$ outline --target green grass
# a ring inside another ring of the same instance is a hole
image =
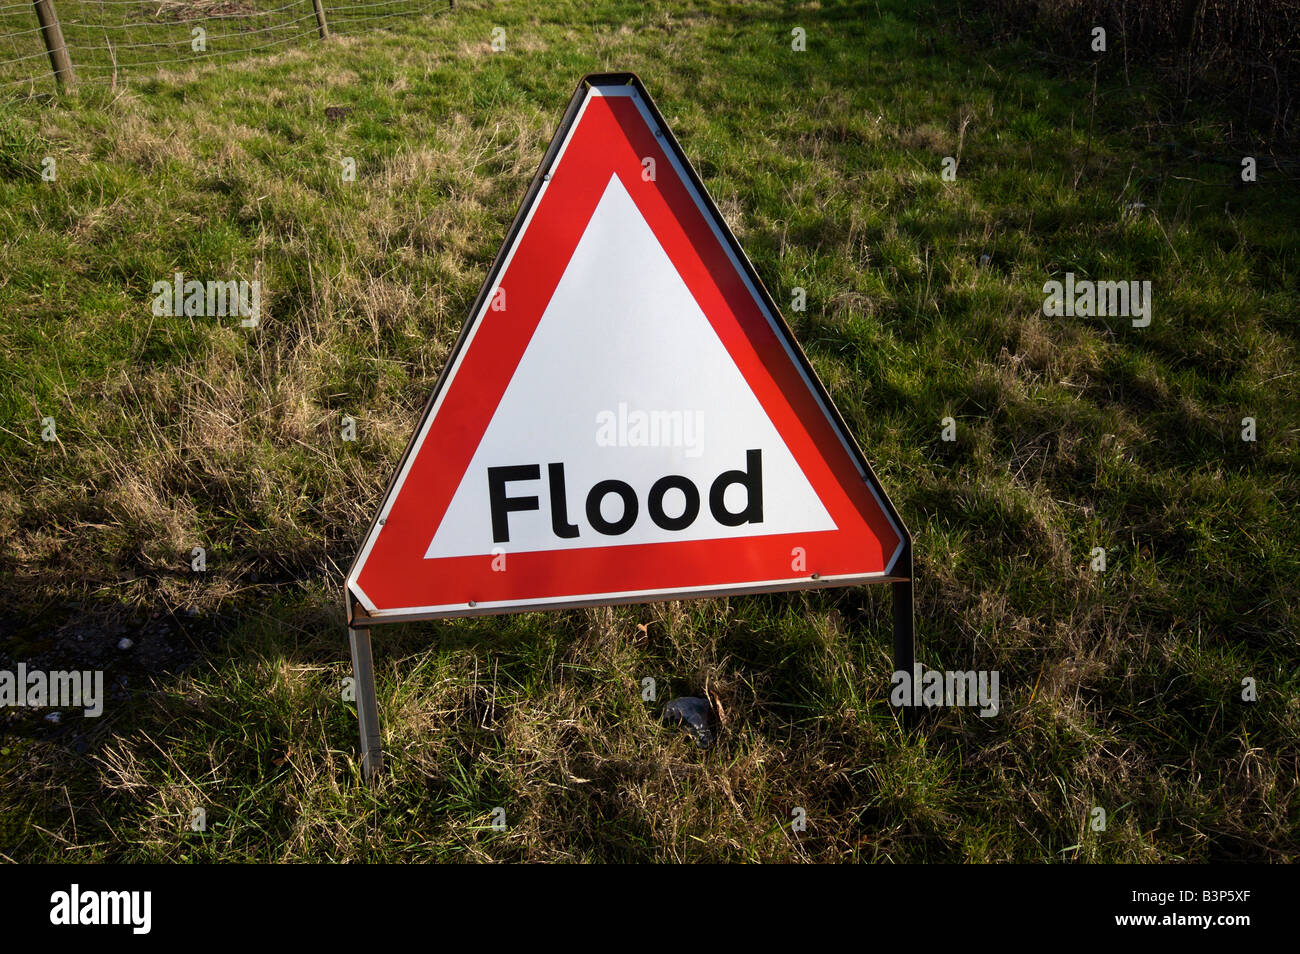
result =
[[[472,4],[375,32],[197,68],[0,107],[0,589],[0,654],[79,663],[70,634],[84,626],[128,685],[98,721],[11,713],[0,746],[0,853],[15,860],[570,860],[1155,861],[1292,858],[1300,847],[1300,763],[1297,283],[1300,210],[1293,165],[1262,144],[1223,142],[1221,116],[1178,120],[1153,79],[1104,59],[1093,104],[1091,55],[1042,57],[1026,46],[994,46],[951,5],[692,2],[654,11],[640,3]],[[809,310],[786,316],[915,536],[920,659],[934,668],[999,670],[1001,715],[943,709],[906,734],[887,703],[891,659],[888,594],[883,587],[386,627],[374,635],[388,774],[373,788],[359,781],[340,580],[578,78],[604,68],[638,71],[779,303],[806,287]],[[151,315],[151,284],[174,273],[263,280],[262,323]],[[1154,321],[1044,317],[1042,284],[1064,274],[1154,283]],[[708,691],[723,703],[727,726],[707,753],[657,719],[666,698]],[[152,645],[171,640],[192,663],[147,663]],[[1245,154],[1259,156],[1260,182],[1234,181]],[[188,572],[194,545],[208,548],[208,573]],[[961,155],[957,181],[940,179],[942,157]],[[359,441],[340,441],[342,416],[358,420]],[[1092,547],[1107,547],[1107,572],[1089,570]],[[790,51],[792,27],[808,30],[808,52]],[[1259,422],[1256,443],[1238,438],[1244,416]],[[644,677],[657,679],[659,702],[640,701]],[[494,26],[506,27],[507,52],[489,51]],[[136,636],[136,649],[119,654],[115,627]],[[1258,702],[1240,701],[1244,677],[1258,680]],[[1107,809],[1106,831],[1087,826],[1094,805]],[[792,808],[807,809],[807,831],[790,831]],[[343,156],[357,159],[357,182],[339,177]],[[40,440],[45,416],[56,419],[58,443]],[[943,417],[957,420],[957,441],[939,439]],[[189,830],[195,807],[207,810],[207,831]],[[39,176],[45,155],[57,160],[55,183]]]

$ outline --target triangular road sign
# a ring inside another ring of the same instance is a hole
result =
[[[351,624],[840,585],[910,579],[910,539],[899,518],[744,253],[644,89],[633,74],[590,75],[581,83],[487,279],[347,579]]]

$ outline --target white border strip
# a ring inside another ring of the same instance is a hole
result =
[[[582,595],[502,601],[447,604],[436,606],[368,612],[367,616],[374,621],[419,620],[489,615],[520,611],[659,601],[688,597],[717,597],[767,592],[787,592],[823,588],[829,585],[849,585],[893,578],[891,573],[881,571],[876,573],[823,576],[813,579],[809,576],[736,584],[609,592]]]

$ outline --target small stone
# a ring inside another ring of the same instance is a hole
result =
[[[665,721],[679,724],[691,734],[699,747],[706,748],[713,743],[712,716],[711,707],[706,699],[699,697],[680,697],[670,701],[665,707],[663,717]]]
[[[117,643],[117,649],[124,651],[131,649],[134,644],[130,638],[124,637]]]

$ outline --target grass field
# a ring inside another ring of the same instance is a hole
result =
[[[459,3],[454,10],[331,41],[0,107],[0,667],[105,668],[114,691],[100,719],[11,708],[0,725],[0,856],[14,860],[1282,861],[1300,852],[1300,593],[1297,164],[1282,148],[1224,140],[1225,120],[1206,107],[1176,108],[1138,61],[1089,53],[996,44],[952,3],[696,3]],[[579,77],[605,68],[639,72],[778,303],[805,287],[809,310],[785,315],[915,536],[919,659],[932,668],[998,670],[1002,712],[938,709],[909,735],[889,707],[890,597],[883,587],[405,625],[375,631],[376,661],[389,771],[374,788],[360,781],[340,581]],[[153,315],[151,285],[174,274],[262,281],[261,322]],[[1152,323],[1043,314],[1043,282],[1066,274],[1153,283]],[[718,744],[705,752],[658,717],[668,697],[710,692],[727,717]],[[1239,181],[1244,155],[1258,157],[1258,182]],[[207,548],[207,572],[190,572],[192,547]],[[943,157],[960,158],[956,182],[940,177]],[[657,679],[659,701],[641,701],[642,678]],[[358,441],[340,439],[342,417],[356,419]],[[807,51],[791,51],[792,28],[807,30]],[[1092,548],[1106,548],[1106,572],[1090,569]],[[356,159],[356,182],[341,180],[342,158]]]

